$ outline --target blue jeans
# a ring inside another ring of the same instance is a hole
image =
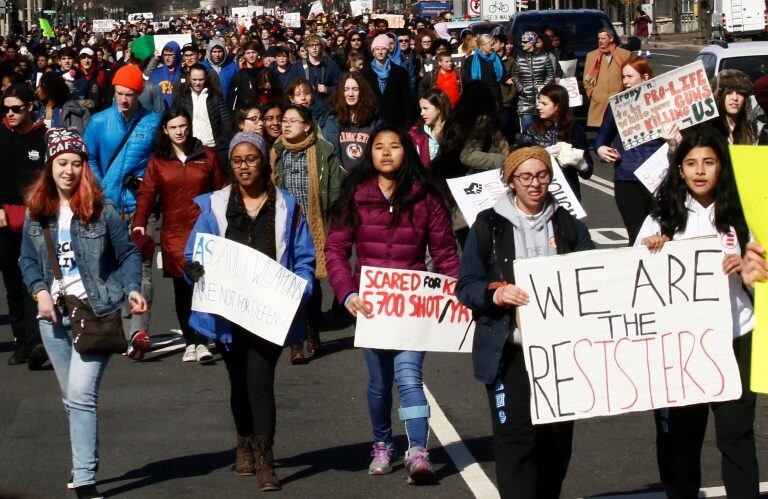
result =
[[[392,407],[392,384],[396,381],[401,403],[398,417],[405,422],[410,447],[427,447],[429,427],[427,422],[430,415],[429,407],[424,393],[422,381],[422,366],[425,352],[365,349],[364,354],[369,372],[369,379],[367,392],[369,411],[372,423],[374,441],[392,443],[391,411]]]
[[[55,325],[48,321],[43,320],[39,321],[42,340],[53,367],[61,389],[64,404],[69,420],[71,446],[73,461],[73,482],[75,487],[95,483],[95,474],[98,467],[98,426],[97,405],[99,385],[105,368],[109,359],[109,355],[82,355],[76,352],[73,346],[71,330],[68,323],[68,318],[64,318],[65,325],[59,315],[59,323]]]
[[[520,130],[521,136],[533,124],[533,120],[534,116],[529,114],[524,114],[520,115],[519,114]]]

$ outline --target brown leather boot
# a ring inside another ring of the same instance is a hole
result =
[[[274,471],[274,461],[272,447],[272,438],[265,436],[256,436],[253,440],[253,449],[255,458],[256,474],[261,492],[277,491],[281,489],[278,479]]]
[[[235,472],[241,476],[251,476],[256,473],[255,458],[253,448],[253,437],[250,435],[238,435],[236,443],[236,457]]]
[[[303,340],[292,346],[291,347],[290,363],[294,365],[303,364],[307,363],[307,358],[305,357]]]
[[[311,358],[320,353],[321,347],[321,343],[319,333],[313,328],[309,326],[307,328],[307,346],[306,350],[307,356]]]

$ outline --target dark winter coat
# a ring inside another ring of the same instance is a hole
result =
[[[183,278],[184,252],[189,235],[201,211],[194,200],[197,196],[222,188],[224,184],[224,176],[213,148],[204,147],[199,140],[194,139],[193,149],[183,164],[176,156],[162,157],[157,154],[151,155],[137,198],[137,205],[133,223],[133,227],[146,227],[158,196],[162,207],[162,221],[160,232],[164,275],[179,279]]]
[[[425,257],[428,248],[437,272],[453,277],[458,276],[459,264],[456,239],[453,232],[449,214],[437,199],[428,193],[421,183],[414,182],[410,196],[416,200],[411,217],[404,214],[398,224],[392,227],[393,216],[389,203],[380,190],[377,179],[373,178],[360,185],[355,191],[354,200],[361,224],[355,229],[347,225],[334,224],[326,242],[325,255],[329,280],[339,301],[343,303],[349,295],[358,291],[361,266],[369,266],[422,271],[426,270]],[[353,275],[350,271],[350,258],[354,247],[357,264]]]
[[[614,163],[614,181],[640,182],[633,173],[665,143],[662,139],[653,139],[629,150],[625,150],[618,134],[618,131],[613,114],[609,105],[604,114],[603,119],[594,143],[595,153],[602,146],[614,147],[620,153],[621,158]]]
[[[490,283],[515,283],[513,267],[515,248],[512,223],[491,208],[480,213],[470,231],[462,253],[460,272],[457,285],[457,296],[462,303],[472,310],[476,324],[472,350],[475,378],[488,385],[495,381],[500,367],[501,356],[508,336],[514,331],[515,307],[503,308],[493,302],[494,290],[489,289]],[[560,206],[554,213],[552,220],[558,254],[595,249],[587,228],[582,221],[576,219]]]
[[[216,142],[216,148],[220,158],[226,157],[230,137],[232,128],[232,119],[224,98],[209,89],[208,95],[206,101],[206,105],[214,139]],[[188,112],[190,116],[194,117],[192,100],[191,95],[191,87],[176,97],[175,105]]]
[[[410,126],[415,119],[415,102],[410,89],[410,80],[407,71],[396,64],[392,63],[386,86],[383,93],[380,90],[376,74],[369,65],[365,66],[362,73],[369,83],[378,99],[378,107],[382,121],[386,124],[404,127]]]

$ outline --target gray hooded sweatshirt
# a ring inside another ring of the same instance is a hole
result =
[[[223,66],[227,61],[228,51],[226,45],[222,41],[218,39],[213,39],[209,44],[206,51],[206,60],[210,65],[216,72],[218,74],[221,70]],[[211,54],[213,48],[218,46],[223,49],[224,53],[224,57],[220,64],[215,64],[213,60]]]

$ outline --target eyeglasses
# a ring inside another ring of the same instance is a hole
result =
[[[406,38],[402,39],[398,39],[398,42],[401,43],[409,43],[410,41],[410,39]]]
[[[362,42],[362,39],[360,38],[352,38],[351,37],[350,42]]]
[[[92,57],[91,55],[87,54],[80,54],[79,57],[81,59],[87,59],[85,58],[91,59]]]
[[[533,184],[533,180],[536,179],[540,184],[545,185],[551,181],[552,177],[551,173],[548,171],[542,171],[534,175],[529,173],[525,173],[518,175],[513,175],[513,177],[519,181],[523,187],[529,187]]]
[[[314,43],[307,46],[309,48],[316,48],[320,47],[320,44],[316,43]]]
[[[2,105],[0,109],[2,109],[3,113],[7,113],[11,111],[15,114],[20,114],[25,110],[27,106],[25,105],[14,105],[10,106]]]
[[[255,123],[262,122],[263,120],[263,118],[259,116],[254,116],[256,117],[246,117],[245,120]]]
[[[292,126],[298,124],[304,124],[305,122],[301,120],[294,120],[286,119],[282,119],[281,122],[283,125],[287,125]]]
[[[421,44],[424,45],[430,45],[432,44],[432,40],[426,39],[427,40],[422,40]]]
[[[240,158],[238,157],[232,158],[230,162],[233,168],[248,167],[254,167],[259,166],[261,160],[261,156],[251,155],[244,158]]]

